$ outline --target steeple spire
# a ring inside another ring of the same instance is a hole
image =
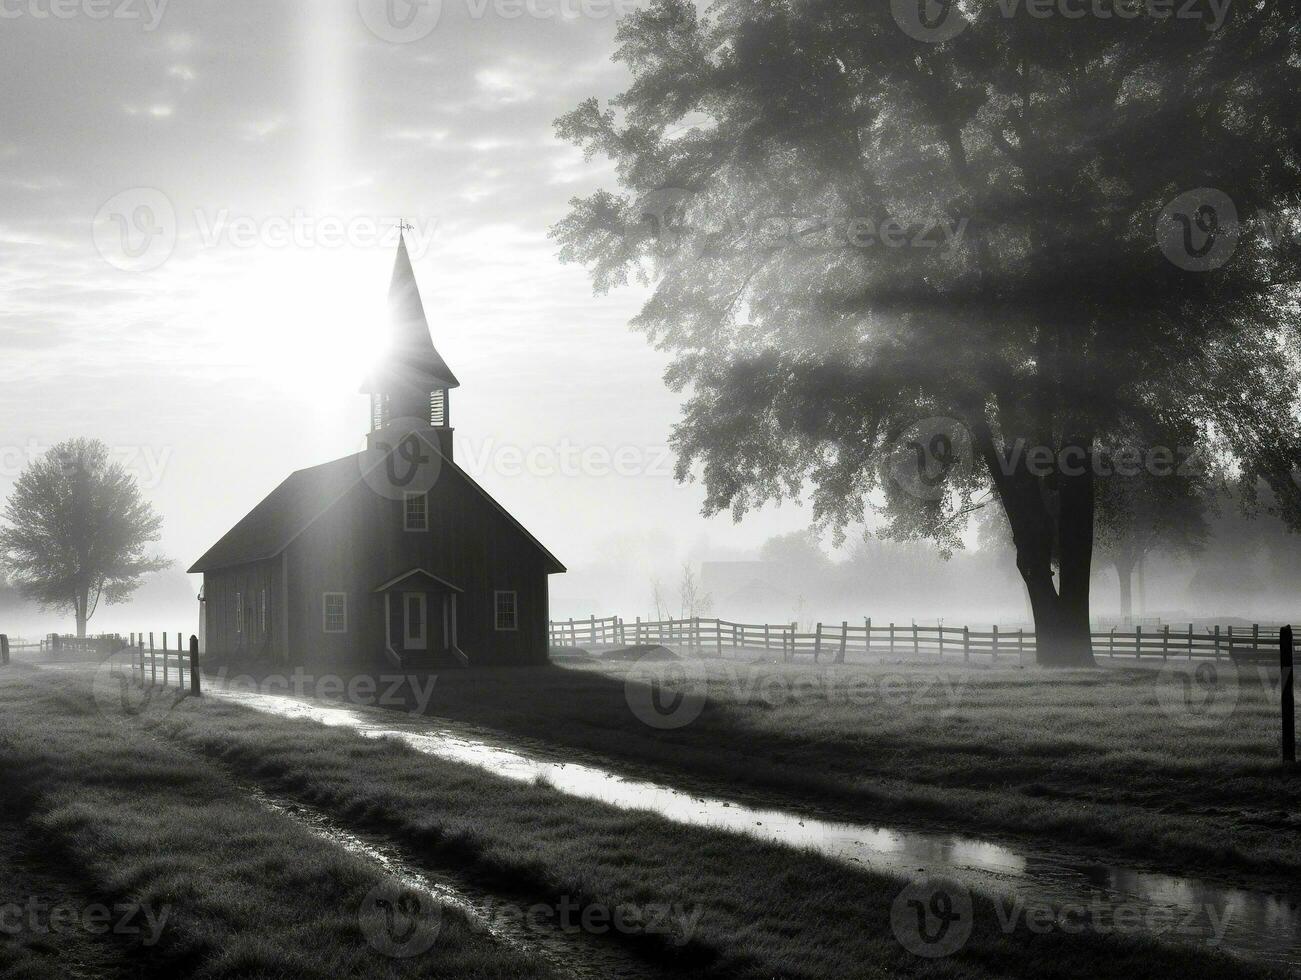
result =
[[[400,419],[424,419],[429,427],[446,430],[445,451],[451,453],[448,392],[460,383],[433,344],[426,315],[404,237],[407,226],[402,224],[388,295],[387,350],[383,358],[360,389],[372,397],[372,434]]]

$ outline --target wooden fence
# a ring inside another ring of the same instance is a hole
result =
[[[12,651],[24,650],[37,652],[40,659],[56,659],[62,654],[89,656],[102,660],[124,653],[134,682],[142,686],[174,686],[188,688],[195,697],[201,694],[201,673],[198,660],[198,637],[191,634],[187,650],[182,632],[175,633],[175,648],[169,649],[169,633],[159,633],[130,633],[126,639],[117,633],[81,638],[50,633],[38,642],[12,642],[6,634],[0,634],[0,665],[8,665]]]
[[[725,650],[776,651],[788,662],[807,654],[817,661],[844,662],[848,655],[926,658],[953,656],[968,660],[975,656],[996,660],[1035,653],[1035,634],[1022,629],[990,628],[905,624],[874,625],[872,619],[816,625],[812,631],[800,629],[797,623],[749,624],[702,617],[656,621],[590,617],[550,622],[550,645],[560,647],[658,644],[685,648],[703,655],[723,655]],[[1278,654],[1280,629],[1259,626],[1195,627],[1190,622],[1184,630],[1173,630],[1169,625],[1092,631],[1094,655],[1114,658],[1263,659]]]

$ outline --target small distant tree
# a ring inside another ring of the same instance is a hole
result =
[[[656,576],[652,581],[652,597],[655,609],[655,614],[657,621],[663,621],[671,617],[671,609],[668,595],[660,579]]]
[[[1133,576],[1151,554],[1165,552],[1188,556],[1196,555],[1205,545],[1209,531],[1206,514],[1211,490],[1209,481],[1200,473],[1158,475],[1142,472],[1127,476],[1114,476],[1098,484],[1095,537],[1100,556],[1112,564],[1118,575],[1122,618],[1127,622],[1133,617],[1132,588]]]
[[[681,619],[691,619],[708,612],[712,606],[712,597],[704,592],[689,562],[683,564],[683,576],[679,589],[679,594],[681,605]]]
[[[6,560],[11,579],[23,595],[45,607],[72,611],[78,637],[86,636],[86,625],[102,601],[112,604],[125,602],[138,587],[142,575],[169,567],[170,561],[145,554],[146,544],[158,540],[162,522],[122,464],[111,461],[108,447],[98,440],[74,439],[58,444],[26,468],[17,481],[2,516],[9,526],[0,527],[0,555]]]

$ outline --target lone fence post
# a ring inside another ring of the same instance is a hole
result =
[[[847,621],[842,621],[842,627],[840,643],[838,652],[835,663],[842,664],[845,662],[848,627]]]
[[[815,635],[814,656],[815,663],[820,662],[820,654],[822,639],[822,634],[823,624],[819,621],[816,625]]]
[[[1291,764],[1296,763],[1295,740],[1295,723],[1293,641],[1291,625],[1284,625],[1280,631],[1280,678],[1282,734],[1281,745],[1283,762]]]
[[[894,638],[895,626],[892,621],[889,625],[889,653],[892,657],[894,653]]]
[[[197,636],[191,634],[189,645],[190,677],[190,692],[192,696],[201,697],[200,679],[198,663],[199,653],[199,644]]]
[[[999,632],[998,625],[994,624],[992,627],[992,659],[995,663],[998,659]]]
[[[870,659],[871,647],[871,642],[872,622],[871,617],[865,617],[865,653]]]
[[[145,683],[144,678],[144,662],[145,642],[143,632],[138,636],[138,643],[137,648],[138,652],[139,674],[139,685],[143,688]]]
[[[162,635],[163,643],[163,686],[168,687],[169,671],[168,633],[164,631]]]
[[[914,618],[912,624],[912,638],[914,659],[917,659],[919,655],[918,628]]]
[[[154,654],[154,635],[152,630],[149,635],[150,669],[150,683],[152,687],[157,684],[157,667],[156,658]]]
[[[1135,631],[1135,652],[1136,660],[1141,659],[1141,648],[1142,644],[1141,640],[1142,634],[1142,629],[1141,624],[1136,624]]]
[[[1163,624],[1162,655],[1163,662],[1168,659],[1169,635],[1169,624]]]
[[[797,621],[792,621],[790,625],[790,651],[787,660],[793,662],[795,658],[796,650],[796,638],[798,625]]]
[[[1217,663],[1220,659],[1220,627],[1217,623],[1214,628],[1214,656]]]
[[[970,644],[969,627],[964,625],[963,630],[963,658],[964,662],[969,662],[970,658]]]
[[[10,649],[9,638],[7,634],[0,634],[0,666],[8,665],[10,661]]]
[[[1188,637],[1187,644],[1188,658],[1191,662],[1193,655],[1193,625],[1190,621],[1188,625]]]

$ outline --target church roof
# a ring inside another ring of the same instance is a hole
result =
[[[404,237],[401,233],[391,280],[388,299],[388,351],[383,362],[372,372],[361,389],[365,393],[384,393],[403,388],[433,389],[459,387],[459,382],[433,344],[428,323]]]
[[[233,527],[189,569],[190,573],[207,572],[277,557],[300,535],[364,478],[367,468],[364,452],[294,472]],[[443,456],[443,472],[459,476],[540,551],[550,566],[549,572],[564,572],[565,568],[526,528],[448,457]],[[381,456],[371,466],[384,465]]]

